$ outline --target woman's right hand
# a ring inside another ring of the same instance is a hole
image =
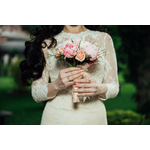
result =
[[[73,80],[78,78],[82,76],[82,73],[84,70],[80,68],[76,67],[70,67],[65,69],[64,69],[59,72],[58,78],[54,81],[55,89],[59,91],[60,90],[65,89],[70,86],[74,84],[74,81]]]

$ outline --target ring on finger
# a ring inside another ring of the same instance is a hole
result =
[[[67,78],[70,82],[71,80],[69,78],[69,76],[67,76]]]

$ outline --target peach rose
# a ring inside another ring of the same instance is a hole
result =
[[[84,50],[79,50],[76,57],[74,58],[77,60],[81,62],[85,60],[85,55]]]
[[[63,54],[64,48],[65,47],[63,47],[59,48],[55,53],[55,56],[58,57]]]

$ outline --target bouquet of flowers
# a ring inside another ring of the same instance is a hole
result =
[[[69,66],[74,67],[80,67],[84,69],[86,71],[89,66],[98,62],[98,57],[100,56],[99,51],[95,45],[90,43],[86,41],[78,40],[69,40],[65,41],[60,45],[56,48],[56,51],[54,55],[50,55],[53,56],[60,61],[66,62]],[[72,93],[72,99],[74,103],[77,102],[79,102],[79,96],[78,98],[75,92],[74,91],[75,87],[73,84]],[[83,78],[86,78],[90,80],[90,74],[89,74],[86,72],[83,73]]]

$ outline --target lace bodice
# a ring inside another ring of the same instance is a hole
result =
[[[99,58],[99,62],[89,67],[88,71],[91,75],[91,79],[92,78],[96,79],[97,83],[101,84],[102,83],[106,85],[108,89],[106,93],[106,99],[102,99],[100,96],[99,99],[104,100],[111,98],[113,98],[118,94],[119,88],[118,78],[117,71],[117,65],[116,56],[112,39],[107,33],[96,31],[87,30],[77,34],[69,33],[67,33],[63,31],[57,35],[55,37],[57,41],[57,46],[66,40],[71,39],[81,39],[90,43],[93,43],[99,50],[102,55],[103,53],[102,57]],[[48,54],[52,54],[56,52],[56,47],[54,48],[48,49],[47,47],[42,49],[43,50],[46,61],[46,65],[43,71],[42,76],[42,77],[37,80],[33,81],[32,86],[32,93],[33,99],[37,102],[39,102],[54,98],[55,97],[49,97],[47,96],[48,90],[52,90],[47,88],[48,83],[50,77],[52,83],[57,78],[60,70],[65,68],[69,66],[64,63],[60,62],[52,56],[48,58]],[[71,94],[71,86],[66,89],[58,92],[58,96],[60,94]],[[48,39],[44,41],[48,44],[49,46],[50,42]]]

